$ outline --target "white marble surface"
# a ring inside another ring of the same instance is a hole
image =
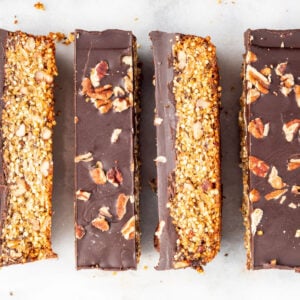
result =
[[[217,0],[131,0],[90,1],[44,0],[46,11],[39,11],[32,7],[35,1],[24,1],[0,0],[0,27],[11,30],[21,30],[37,34],[45,34],[50,31],[61,31],[67,33],[77,28],[93,30],[103,30],[109,28],[130,29],[135,33],[141,46],[139,52],[144,65],[144,81],[142,127],[143,190],[141,199],[142,227],[142,256],[138,271],[120,272],[116,274],[95,270],[76,271],[74,263],[73,212],[73,137],[73,71],[72,67],[73,53],[73,46],[58,46],[57,61],[60,75],[57,81],[56,102],[56,110],[62,112],[57,118],[54,140],[55,154],[54,210],[53,227],[53,247],[60,257],[56,260],[50,260],[18,266],[7,267],[0,270],[0,299],[168,299],[178,299],[190,297],[209,299],[277,299],[300,296],[299,282],[300,275],[290,271],[278,271],[274,270],[250,272],[245,270],[245,252],[243,246],[243,230],[240,212],[241,194],[241,174],[239,169],[237,112],[241,88],[240,73],[243,49],[243,32],[248,28],[271,28],[276,29],[299,28],[300,2],[291,0],[250,0],[223,1],[220,5]],[[202,35],[210,35],[217,47],[223,87],[222,106],[222,140],[224,201],[223,210],[223,238],[221,251],[214,261],[207,266],[203,275],[199,275],[193,270],[157,272],[153,268],[157,261],[157,256],[152,247],[152,238],[156,220],[156,199],[147,182],[156,175],[152,161],[155,156],[154,128],[152,127],[153,109],[153,88],[151,84],[153,69],[148,32],[155,29]],[[14,15],[19,23],[14,25]]]

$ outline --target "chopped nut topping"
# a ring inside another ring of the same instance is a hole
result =
[[[125,96],[125,92],[121,87],[117,86],[116,85],[113,89],[113,93],[115,97],[120,98],[121,98]]]
[[[253,120],[248,124],[248,130],[255,138],[260,139],[261,139],[267,136],[268,135],[269,127],[269,123],[265,124],[263,124],[262,120],[259,118],[257,118]]]
[[[277,260],[276,259],[272,259],[270,262],[270,265],[275,266],[277,264]]]
[[[118,219],[121,220],[123,218],[126,213],[126,206],[129,199],[129,196],[124,195],[126,194],[120,193],[122,194],[119,194],[116,205],[116,211]]]
[[[286,74],[282,76],[281,77],[280,79],[284,87],[285,86],[287,88],[292,88],[294,85],[294,77],[291,73],[287,73],[289,74]]]
[[[249,51],[248,50],[246,56],[245,60],[248,65],[249,63],[257,61],[257,57],[253,52]]]
[[[294,87],[295,99],[298,107],[300,108],[300,85],[295,85]]]
[[[288,171],[291,171],[296,169],[300,167],[300,158],[291,158],[290,160],[289,158],[288,165]]]
[[[117,98],[113,101],[112,106],[113,104],[113,110],[116,112],[121,112],[129,108],[130,106],[127,101],[127,99],[123,98]]]
[[[281,63],[276,66],[275,71],[276,75],[281,76],[283,76],[285,72],[287,66],[287,62],[283,62],[285,63]]]
[[[298,185],[293,185],[291,189],[291,191],[294,195],[295,194],[299,195],[300,193],[300,186]]]
[[[261,230],[258,230],[257,233],[258,236],[261,236],[265,233]]]
[[[280,190],[275,190],[265,195],[265,199],[269,201],[270,200],[277,200],[282,196],[289,190],[286,189],[278,189]]]
[[[253,103],[258,100],[260,96],[260,92],[256,89],[254,88],[247,90],[246,103],[249,104]]]
[[[85,233],[85,232],[84,228],[80,225],[77,225],[76,223],[75,228],[75,235],[77,239],[82,239],[84,237]]]
[[[254,189],[252,189],[249,194],[249,200],[252,202],[258,202],[260,199],[260,194],[258,190]]]
[[[132,56],[124,56],[122,57],[122,61],[125,65],[126,64],[130,66],[132,66],[132,62],[133,62]]]
[[[109,211],[109,207],[105,206],[102,206],[99,210],[99,217],[113,218],[112,217],[112,216],[110,212]]]
[[[132,93],[133,91],[133,83],[129,76],[125,76],[124,78],[123,76],[124,83],[124,87],[126,92],[128,93]]]
[[[123,236],[126,240],[130,240],[135,238],[135,216],[133,216],[125,223],[126,224],[122,227],[121,232]]]
[[[261,73],[265,76],[267,77],[271,75],[271,69],[268,67],[263,68],[260,72]]]
[[[42,2],[38,2],[34,4],[34,7],[39,10],[45,10],[45,7],[43,3]]]
[[[292,202],[287,206],[293,209],[297,209],[297,205],[294,203]]]
[[[282,189],[282,188],[287,185],[285,184],[280,176],[278,176],[278,170],[273,166],[269,175],[268,181],[271,186],[275,189]]]
[[[156,117],[155,116],[154,122],[154,126],[158,126],[162,124],[163,120],[162,118]]]
[[[108,223],[105,219],[104,217],[98,217],[94,219],[93,219],[91,223],[92,225],[93,226],[98,229],[104,232],[109,230],[109,228],[110,228]]]
[[[105,61],[100,61],[91,71],[90,75],[90,79],[92,84],[94,88],[98,87],[100,84],[101,79],[104,78],[105,75],[107,75],[108,67],[108,63]]]
[[[268,79],[262,74],[259,72],[253,67],[249,65],[247,65],[246,74],[246,80],[248,80],[253,85],[257,88],[258,91],[264,94],[268,94],[269,92],[270,83]]]
[[[74,163],[78,163],[82,161],[83,162],[89,162],[93,160],[93,156],[91,152],[90,152],[76,156],[74,161],[76,162]]]
[[[77,200],[88,201],[91,195],[91,193],[86,191],[81,190],[77,190],[79,191],[76,191],[76,198]]]
[[[95,184],[102,185],[106,183],[106,179],[105,172],[104,172],[102,163],[99,161],[98,161],[95,166],[94,168],[90,169],[90,171],[89,172],[91,177]]]
[[[249,166],[250,172],[251,170],[253,174],[260,177],[266,177],[268,173],[269,169],[269,167],[265,162],[261,160],[256,157],[252,156],[249,156]]]
[[[111,137],[111,142],[112,144],[116,143],[118,139],[120,134],[121,134],[122,130],[123,129],[114,129],[114,130]]]
[[[118,187],[123,182],[123,178],[122,174],[118,168],[116,167],[114,167],[107,171],[106,178],[107,176],[107,181],[114,185],[114,186]]]
[[[257,227],[259,224],[263,216],[263,210],[259,208],[257,208],[252,212],[251,217],[251,229],[252,235],[255,235],[257,228]]]
[[[167,158],[164,156],[159,156],[155,159],[154,160],[155,162],[164,163],[168,162],[167,161]]]
[[[297,229],[295,233],[295,238],[299,238],[300,236],[300,229]]]
[[[283,125],[283,131],[285,135],[285,137],[288,142],[292,142],[292,141],[294,138],[295,134],[299,131],[300,127],[300,121],[299,119],[295,119]]]

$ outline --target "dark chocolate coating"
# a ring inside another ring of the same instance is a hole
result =
[[[7,211],[7,186],[5,185],[6,181],[5,181],[3,165],[2,150],[2,143],[3,145],[2,136],[2,131],[0,131],[0,237],[2,230],[3,224],[5,220]],[[5,56],[6,44],[8,36],[8,31],[0,29],[0,128],[2,125],[2,112],[4,105],[4,103],[2,99],[3,98],[5,74],[4,75]],[[0,247],[0,254],[1,256],[1,251],[2,247]],[[1,239],[0,241],[0,246],[1,244]]]
[[[276,268],[296,268],[300,266],[300,238],[295,237],[296,230],[300,228],[300,207],[294,209],[287,206],[292,202],[298,205],[300,201],[300,196],[291,193],[291,186],[300,184],[300,168],[292,171],[287,171],[287,162],[292,155],[300,153],[299,148],[300,141],[297,135],[292,142],[286,141],[283,129],[283,124],[295,119],[300,119],[300,109],[297,105],[294,90],[286,98],[280,91],[280,77],[276,75],[274,70],[279,63],[288,62],[286,72],[294,76],[295,84],[300,84],[300,30],[279,30],[248,30],[245,35],[246,49],[254,53],[257,57],[257,61],[250,64],[259,71],[266,66],[273,65],[270,88],[269,93],[260,97],[257,101],[247,106],[246,111],[247,124],[252,120],[259,117],[265,123],[270,123],[270,128],[268,136],[262,139],[257,139],[248,133],[247,140],[248,154],[259,158],[267,163],[270,167],[275,166],[279,175],[287,185],[286,200],[281,204],[276,200],[265,200],[263,196],[274,190],[268,182],[268,176],[264,178],[258,177],[249,172],[249,190],[256,188],[262,196],[260,201],[251,204],[250,213],[256,208],[263,209],[263,217],[256,229],[264,232],[260,237],[256,234],[251,240],[252,264],[254,269],[275,267]],[[270,265],[271,260],[276,260],[276,266]]]
[[[127,195],[134,195],[134,175],[130,168],[133,158],[133,108],[131,107],[121,113],[111,110],[105,114],[100,114],[91,102],[85,102],[86,96],[81,95],[81,82],[84,77],[89,77],[91,68],[95,67],[100,61],[106,61],[109,67],[108,74],[101,81],[101,85],[110,84],[114,87],[119,86],[123,87],[123,79],[129,66],[121,62],[121,57],[128,55],[132,56],[133,35],[130,31],[108,30],[101,32],[89,32],[81,30],[76,30],[76,44],[75,65],[76,75],[75,82],[76,86],[75,99],[75,113],[79,120],[76,126],[76,156],[90,151],[93,155],[93,161],[76,163],[76,190],[82,189],[91,193],[90,199],[85,202],[77,199],[75,209],[76,223],[84,228],[86,232],[83,238],[76,241],[76,259],[78,268],[99,268],[109,270],[116,270],[135,269],[137,264],[135,239],[127,240],[121,235],[121,228],[135,213],[134,204],[128,201],[126,214],[121,221],[117,220],[115,207],[117,198],[120,193]],[[98,161],[102,161],[105,172],[117,165],[123,176],[123,183],[117,188],[109,183],[102,185],[96,185],[92,180],[89,174],[89,170]],[[91,221],[98,216],[99,207],[108,206],[113,217],[110,221],[110,230],[104,233],[91,225]],[[116,144],[111,144],[111,137],[113,130],[118,128],[123,129]]]
[[[156,126],[157,144],[157,156],[164,156],[168,159],[166,163],[157,163],[157,184],[158,202],[159,222],[164,221],[165,223],[160,239],[159,251],[160,255],[158,266],[156,268],[160,270],[172,269],[176,250],[176,241],[178,237],[170,215],[170,211],[166,206],[170,198],[172,198],[174,193],[174,175],[176,163],[175,141],[176,127],[177,121],[175,107],[175,100],[172,91],[174,72],[172,60],[172,47],[175,42],[176,34],[154,31],[149,34],[153,45],[153,53],[155,69],[155,88],[156,110],[156,116],[163,119],[162,125]]]

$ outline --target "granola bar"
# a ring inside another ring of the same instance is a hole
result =
[[[76,30],[76,48],[75,63],[76,67],[75,118],[76,136],[75,179],[76,183],[75,208],[76,259],[77,268],[98,268],[106,270],[119,270],[136,269],[140,254],[139,237],[138,203],[139,195],[139,170],[137,137],[139,104],[138,99],[138,80],[140,71],[137,64],[136,39],[130,31],[108,30],[101,32],[92,32]]]
[[[221,208],[220,159],[219,108],[220,88],[215,48],[209,37],[205,38],[189,35],[159,32],[150,32],[153,47],[155,70],[155,79],[156,113],[154,122],[157,134],[157,170],[159,222],[155,235],[155,246],[159,251],[160,257],[157,269],[162,270],[176,268],[192,267],[202,272],[202,266],[214,258],[220,248]]]
[[[246,53],[244,58],[243,79],[243,94],[241,98],[241,105],[240,124],[242,129],[241,144],[241,154],[243,170],[243,184],[244,188],[243,213],[246,230],[245,237],[245,244],[247,251],[247,269],[285,268],[298,270],[300,265],[300,181],[299,131],[300,127],[300,61],[299,57],[300,35],[300,30],[272,30],[260,29],[246,31],[245,36]]]
[[[1,130],[0,140],[1,144],[0,159],[0,266],[36,261],[41,259],[56,257],[51,248],[51,204],[53,171],[52,154],[52,128],[55,124],[54,116],[53,81],[57,73],[55,61],[55,46],[51,38],[44,36],[35,36],[20,32],[10,32],[0,29],[0,82],[1,104],[0,108]]]

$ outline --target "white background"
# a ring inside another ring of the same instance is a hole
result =
[[[46,34],[50,31],[59,31],[67,33],[77,28],[92,30],[104,30],[110,28],[133,30],[141,47],[139,51],[143,66],[144,77],[142,107],[142,162],[143,188],[141,198],[142,240],[142,256],[138,271],[131,271],[114,273],[96,270],[75,271],[73,225],[73,146],[74,142],[73,123],[73,45],[67,46],[59,45],[57,51],[57,61],[59,72],[56,88],[56,110],[61,112],[57,119],[54,138],[54,156],[55,176],[53,200],[54,211],[53,226],[53,248],[60,255],[58,259],[2,268],[0,272],[0,299],[161,299],[180,299],[184,298],[203,299],[276,299],[292,297],[299,300],[300,292],[299,286],[300,275],[290,271],[267,270],[250,272],[245,269],[245,252],[243,246],[243,229],[240,211],[241,197],[241,175],[238,156],[239,150],[237,114],[241,89],[240,73],[243,49],[243,32],[248,28],[268,28],[277,29],[300,28],[300,2],[296,0],[233,1],[201,0],[143,0],[71,1],[63,0],[43,1],[46,7],[45,11],[36,10],[33,5],[36,1],[24,1],[0,0],[0,27],[11,30],[21,30],[36,34]],[[224,203],[223,208],[223,235],[221,251],[214,261],[205,267],[205,273],[202,275],[191,269],[159,272],[153,269],[158,259],[152,245],[153,234],[157,219],[156,199],[147,182],[156,176],[153,161],[155,154],[155,136],[152,124],[154,104],[152,81],[153,68],[148,32],[155,29],[193,34],[204,36],[210,35],[217,48],[223,90],[222,103],[222,139]],[[15,15],[19,24],[14,24]]]

